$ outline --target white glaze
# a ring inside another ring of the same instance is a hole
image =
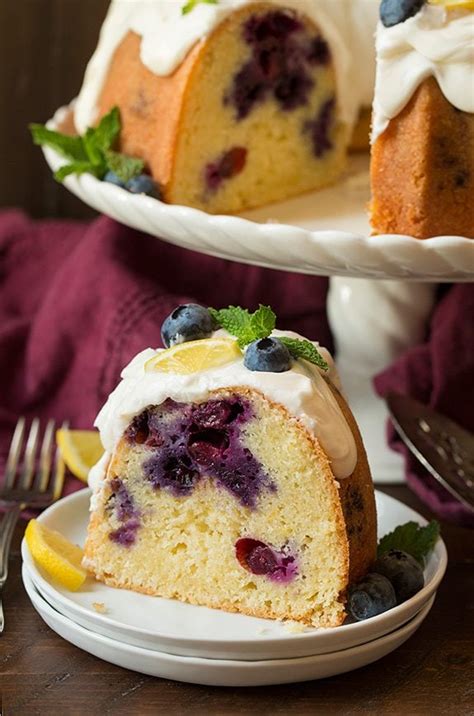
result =
[[[88,66],[75,109],[75,120],[78,131],[82,133],[96,121],[98,100],[115,50],[128,32],[132,30],[141,36],[141,59],[144,65],[157,75],[167,76],[176,69],[196,42],[204,39],[233,11],[257,0],[221,0],[216,4],[199,3],[189,14],[182,15],[183,0],[112,0],[107,17],[102,27],[98,46]],[[361,106],[369,106],[372,100],[375,68],[375,55],[372,39],[378,15],[378,0],[269,0],[274,4],[293,9],[309,17],[318,25],[331,48],[335,66],[341,119],[352,125]]]
[[[148,348],[137,355],[121,373],[122,380],[110,396],[98,415],[94,425],[99,429],[106,452],[89,474],[89,484],[93,491],[91,509],[95,508],[109,459],[131,420],[149,405],[159,405],[169,398],[179,402],[200,402],[206,400],[213,390],[243,386],[259,390],[269,399],[282,405],[312,433],[316,436],[329,458],[333,472],[339,480],[351,475],[357,462],[357,450],[352,433],[333,394],[320,369],[305,361],[294,361],[291,370],[283,373],[252,372],[245,368],[242,357],[226,365],[190,375],[182,375],[153,372],[145,372],[145,363],[161,351]],[[332,358],[327,350],[315,344],[329,365],[329,371],[324,375],[338,388],[339,380]],[[284,331],[274,331],[273,335],[284,335],[290,337],[302,337],[295,333]],[[222,330],[214,335],[223,335]]]
[[[474,113],[474,13],[466,11],[447,11],[441,7],[425,5],[423,9],[413,17],[395,26],[388,28],[379,23],[376,37],[377,69],[374,103],[372,141],[376,140],[386,129],[391,119],[397,116],[407,104],[417,88],[428,76],[434,76],[447,100],[458,109],[470,113]]]

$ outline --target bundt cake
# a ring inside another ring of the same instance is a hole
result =
[[[261,617],[296,620],[314,626],[337,626],[344,620],[347,587],[366,573],[376,553],[376,520],[373,488],[364,448],[354,419],[338,388],[337,376],[328,352],[292,333],[277,332],[266,308],[252,315],[234,308],[212,313],[194,305],[178,307],[162,327],[166,350],[144,350],[123,370],[122,379],[95,421],[107,452],[89,476],[93,493],[84,564],[98,579],[112,586]]]
[[[404,234],[422,239],[443,235],[457,235],[474,238],[474,22],[473,3],[439,0],[434,5],[420,0],[415,3],[383,2],[376,40],[377,69],[373,117],[371,176],[372,197],[371,206],[371,224],[376,234]]]
[[[122,153],[143,159],[148,170],[159,185],[164,201],[197,207],[212,213],[236,212],[330,184],[341,176],[353,129],[360,111],[366,126],[367,113],[361,110],[372,101],[374,64],[372,35],[376,22],[378,0],[277,0],[259,2],[250,0],[220,0],[212,3],[158,0],[143,2],[113,0],[75,107],[75,124],[81,135],[114,107],[119,106],[122,126],[119,148]],[[364,132],[359,132],[354,145],[364,145]]]

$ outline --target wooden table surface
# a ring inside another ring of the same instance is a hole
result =
[[[65,716],[119,714],[143,715],[162,714],[389,714],[417,715],[421,714],[474,715],[474,532],[444,523],[441,530],[449,552],[448,569],[432,611],[415,635],[395,652],[380,661],[351,673],[322,680],[292,685],[254,688],[210,688],[162,680],[125,670],[97,659],[63,640],[46,626],[31,606],[21,582],[20,542],[24,528],[24,523],[16,529],[9,580],[4,592],[6,627],[0,642],[0,684],[3,701],[2,716],[33,714]],[[430,518],[429,513],[407,488],[399,486],[383,489]]]

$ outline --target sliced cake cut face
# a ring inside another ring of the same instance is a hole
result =
[[[120,107],[122,124],[121,151],[144,158],[150,171],[163,187],[165,199],[174,203],[196,206],[210,212],[235,212],[329,184],[338,178],[343,168],[352,126],[342,120],[333,52],[320,27],[307,17],[279,4],[251,2],[236,10],[217,26],[207,39],[192,48],[185,60],[170,77],[159,77],[144,66],[140,58],[141,37],[130,31],[115,52],[99,102],[100,113],[105,114],[114,104]]]
[[[256,391],[247,389],[217,390],[208,400],[198,403],[179,403],[169,400],[159,406],[150,406],[131,421],[112,458],[92,516],[85,550],[87,567],[109,584],[198,604],[265,617],[295,619],[311,624],[327,626],[340,624],[344,617],[344,594],[349,580],[349,544],[338,490],[327,459],[317,443],[283,407],[273,404]]]
[[[319,29],[307,19],[281,8],[257,5],[236,13],[218,28],[208,43],[192,77],[193,89],[186,98],[176,150],[175,172],[171,188],[175,203],[191,203],[212,212],[235,211],[329,184],[340,175],[344,162],[349,132],[340,119],[334,66],[329,46]]]

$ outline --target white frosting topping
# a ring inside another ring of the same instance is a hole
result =
[[[129,31],[133,31],[141,36],[141,62],[156,75],[167,76],[175,70],[195,44],[206,37],[233,11],[257,0],[220,0],[217,4],[199,3],[188,14],[182,15],[183,0],[113,0],[102,28],[97,48],[87,67],[83,85],[75,107],[75,120],[78,131],[82,133],[96,121],[98,101],[114,52]],[[361,106],[371,106],[375,68],[375,55],[372,38],[376,26],[379,0],[269,0],[273,4],[295,10],[313,20],[319,27],[331,49],[336,73],[341,119],[352,124]]]
[[[159,405],[169,398],[177,402],[204,402],[212,391],[223,388],[246,387],[258,390],[271,400],[282,405],[316,437],[329,458],[334,475],[340,480],[352,474],[357,461],[357,450],[353,435],[331,390],[320,369],[305,361],[294,361],[290,370],[282,373],[252,372],[244,366],[243,357],[225,365],[196,373],[184,375],[145,371],[145,363],[161,351],[149,348],[138,354],[121,373],[122,380],[110,396],[98,415],[94,425],[99,429],[106,453],[89,474],[89,484],[96,497],[104,477],[109,459],[121,437],[132,419],[150,405]],[[316,345],[331,368],[324,374],[339,389],[339,379],[332,359],[327,350]],[[273,334],[300,338],[297,333],[274,330]],[[227,335],[222,330],[214,335]],[[93,498],[92,509],[97,502]]]
[[[385,131],[391,119],[398,115],[407,104],[417,88],[428,76],[434,76],[447,100],[458,109],[470,113],[474,113],[474,13],[463,11],[447,11],[442,7],[426,5],[416,15],[397,25],[387,28],[379,22],[376,39],[377,67],[373,119],[372,142]]]

